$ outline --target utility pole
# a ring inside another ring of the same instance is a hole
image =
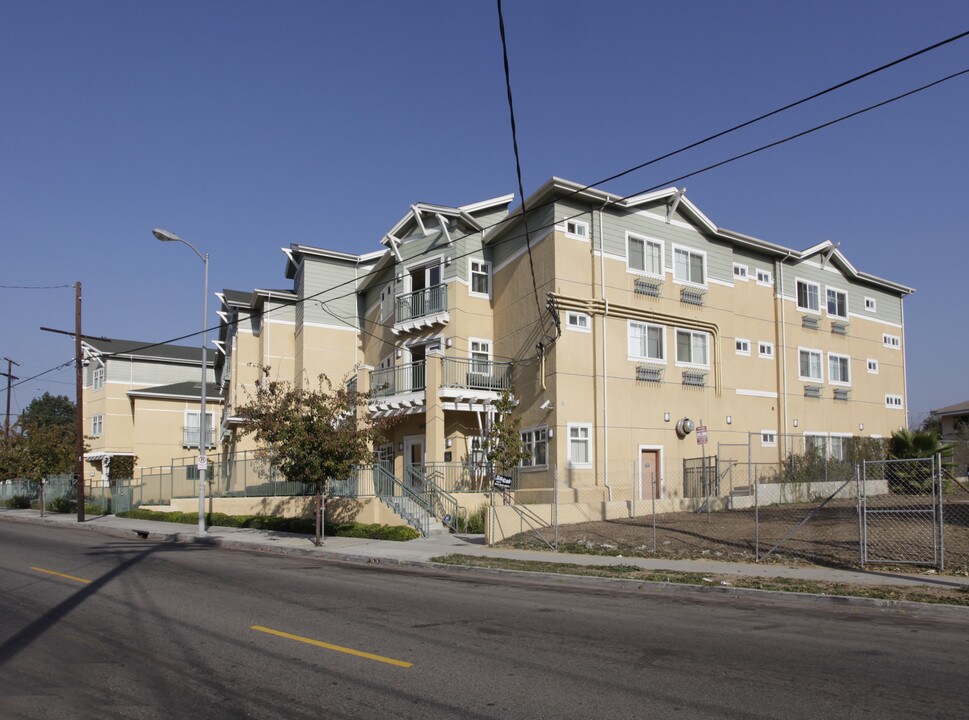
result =
[[[8,365],[7,373],[0,373],[0,376],[7,376],[7,382],[6,414],[5,429],[6,438],[10,436],[10,421],[11,399],[11,384],[13,380],[17,380],[20,379],[12,374],[12,366],[18,366],[20,364],[10,359],[11,358],[4,357]]]
[[[82,524],[85,519],[84,457],[84,441],[83,430],[84,424],[83,401],[82,333],[82,290],[81,281],[76,281],[75,286],[75,360],[76,390],[75,447],[76,455],[75,470],[77,494],[77,521]]]

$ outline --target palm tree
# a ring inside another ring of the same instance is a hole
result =
[[[893,433],[889,445],[889,458],[899,460],[929,459],[938,454],[942,456],[944,467],[950,467],[953,450],[953,445],[940,442],[938,434],[930,430],[915,430],[903,429]],[[931,492],[932,474],[923,471],[918,464],[897,463],[889,465],[888,479],[890,491],[903,494],[913,494]]]

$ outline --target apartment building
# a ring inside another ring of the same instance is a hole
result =
[[[829,240],[801,251],[718,227],[676,187],[627,199],[553,177],[524,202],[528,227],[509,195],[458,207],[417,203],[379,240],[384,249],[359,256],[296,244],[284,249],[290,291],[223,292],[220,375],[227,401],[222,426],[225,453],[241,449],[232,412],[262,364],[279,376],[304,382],[323,371],[334,381],[352,380],[372,391],[371,414],[398,418],[389,443],[375,450],[380,461],[401,480],[476,460],[499,393],[512,389],[530,457],[520,469],[517,493],[546,499],[554,480],[577,504],[617,499],[608,479],[617,469],[637,478],[619,499],[682,498],[683,484],[665,482],[666,473],[702,453],[689,425],[706,427],[710,454],[720,445],[749,445],[753,461],[779,460],[796,448],[814,445],[839,458],[847,437],[882,437],[907,424],[902,300],[912,288],[862,272]]]
[[[168,465],[176,458],[197,455],[204,426],[206,447],[211,452],[217,448],[216,418],[221,416],[221,401],[215,383],[213,351],[209,352],[207,422],[200,425],[201,369],[201,348],[126,340],[85,338],[82,342],[84,369],[83,413],[86,443],[89,449],[85,454],[85,480],[90,485],[110,485],[112,459],[120,456],[135,457],[138,468]]]

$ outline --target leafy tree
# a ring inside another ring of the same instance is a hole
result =
[[[372,445],[381,441],[386,422],[371,420],[365,409],[370,395],[351,390],[345,382],[335,388],[326,375],[320,375],[315,388],[269,378],[269,368],[262,368],[262,376],[256,383],[256,392],[236,412],[247,421],[242,430],[243,434],[251,434],[259,444],[258,454],[278,468],[289,481],[302,482],[314,486],[316,498],[316,543],[321,546],[325,498],[330,480],[348,478],[357,466],[372,461]]]
[[[46,391],[42,396],[35,398],[27,405],[19,416],[18,423],[24,428],[40,426],[65,425],[73,427],[76,417],[76,404],[65,395],[52,395]]]
[[[942,421],[940,416],[933,413],[928,413],[921,421],[918,429],[921,431],[934,432],[938,437],[942,437]]]
[[[495,404],[495,412],[486,436],[486,456],[496,473],[508,475],[524,461],[530,458],[530,451],[523,443],[520,430],[521,418],[511,415],[516,404],[513,394],[513,389],[504,389]]]

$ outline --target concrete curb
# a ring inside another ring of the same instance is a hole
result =
[[[199,538],[194,533],[166,532],[91,524],[65,525],[63,521],[37,517],[11,516],[0,512],[0,520],[28,524],[41,524],[53,527],[72,527],[124,539],[211,547],[223,549],[316,559],[321,561],[361,565],[436,570],[445,573],[524,579],[549,584],[561,585],[564,580],[572,584],[639,592],[656,595],[673,591],[691,593],[724,595],[762,599],[776,599],[780,597],[795,602],[813,605],[860,607],[949,614],[969,612],[968,606],[837,595],[827,595],[781,590],[769,590],[728,586],[649,581],[496,568],[485,568],[467,565],[454,565],[421,560],[381,557],[364,553],[349,553],[323,548],[295,548],[214,536]]]

